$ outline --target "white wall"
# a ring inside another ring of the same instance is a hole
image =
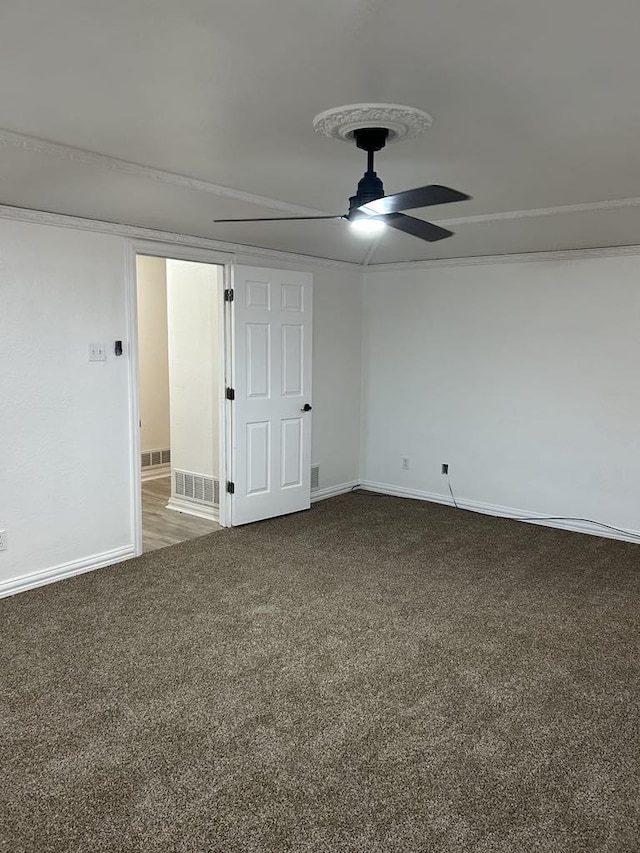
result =
[[[448,461],[459,498],[520,510],[586,517],[640,530],[640,403],[635,389],[640,352],[640,256],[623,256],[570,261],[464,266],[408,272],[369,272],[363,289],[364,419],[363,476],[369,481],[422,494],[447,495],[439,464]],[[27,573],[94,565],[130,553],[133,545],[129,455],[129,370],[125,283],[128,242],[125,238],[53,226],[0,220],[0,528],[7,529],[9,550],[0,553],[0,587]],[[300,264],[314,273],[313,461],[320,464],[322,489],[359,480],[361,341],[361,275],[356,271]],[[106,364],[88,362],[88,343],[103,342],[108,347]],[[113,356],[114,340],[125,340],[125,356]],[[410,456],[410,471],[399,468],[402,455]],[[238,262],[256,264],[256,257],[241,257]]]
[[[169,387],[167,307],[166,263],[163,258],[139,255],[136,260],[137,274],[137,291],[140,413],[140,443],[142,451],[170,448]]]
[[[8,531],[8,549],[0,554],[0,582],[23,574],[131,546],[133,540],[129,486],[128,356],[114,357],[114,340],[127,338],[125,299],[124,242],[121,238],[39,225],[0,220],[0,526]],[[88,363],[88,343],[106,343],[106,363]]]
[[[362,373],[361,348],[361,299],[362,277],[359,272],[321,268],[314,270],[313,339],[313,411],[312,462],[320,465],[320,491],[337,485],[358,483],[361,422],[361,377]]]
[[[40,579],[117,559],[133,551],[130,468],[129,369],[125,283],[129,243],[125,238],[62,227],[0,220],[0,529],[7,529],[9,548],[0,554],[0,594],[20,585],[19,577],[40,572]],[[350,482],[358,477],[360,390],[360,274],[342,270],[299,265],[314,272],[314,462],[321,464],[323,488]],[[107,345],[107,363],[88,363],[88,343],[103,342]],[[115,339],[125,341],[125,354],[118,359],[112,354]],[[261,264],[260,258],[240,259],[244,263]]]
[[[630,256],[565,261],[462,266],[416,271],[368,273],[364,290],[364,401],[363,480],[448,498],[446,480],[440,473],[441,462],[448,462],[457,498],[543,514],[579,516],[639,531],[640,527],[640,398],[637,379],[640,362],[640,257]],[[401,470],[401,456],[410,456],[410,471]]]
[[[217,478],[219,474],[219,450],[220,430],[218,401],[220,368],[218,326],[218,276],[221,268],[214,265],[173,260],[166,261],[169,356],[170,417],[172,445],[172,468]]]

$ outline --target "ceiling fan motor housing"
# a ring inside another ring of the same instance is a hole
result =
[[[355,215],[357,210],[363,205],[383,197],[384,195],[384,190],[382,182],[375,172],[368,170],[358,184],[356,195],[349,197],[349,215],[354,214],[354,218],[365,216],[367,215],[361,212]]]

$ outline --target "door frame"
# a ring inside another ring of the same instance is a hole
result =
[[[220,426],[219,443],[220,498],[219,511],[219,524],[223,527],[231,526],[231,497],[226,490],[226,482],[231,479],[231,407],[225,397],[224,389],[231,384],[231,355],[232,349],[230,304],[224,301],[224,290],[232,286],[232,269],[236,259],[234,254],[183,246],[168,242],[141,240],[127,240],[125,266],[126,322],[128,342],[126,351],[128,358],[130,464],[130,504],[132,508],[131,521],[136,557],[142,553],[142,518],[140,449],[140,404],[136,256],[141,255],[215,265],[222,268],[223,284],[218,289],[218,339],[221,343],[219,349],[221,356],[219,368],[219,422]]]

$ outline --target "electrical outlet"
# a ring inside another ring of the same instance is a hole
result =
[[[410,465],[409,464],[409,457],[405,456],[401,458],[402,468],[404,470],[409,470]]]
[[[104,343],[89,343],[89,362],[102,362],[106,361],[106,347]]]
[[[442,475],[448,475],[449,470],[449,466],[448,463],[442,463],[441,470]]]
[[[0,530],[0,551],[3,551],[7,549],[7,534],[6,530]]]

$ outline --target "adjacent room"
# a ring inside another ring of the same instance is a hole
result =
[[[214,1],[90,4],[25,0],[3,10],[0,43],[0,761],[3,774],[0,849],[16,853],[361,853],[635,853],[640,847],[640,405],[636,390],[640,348],[640,107],[638,103],[640,8],[626,0],[424,4],[421,0]]]
[[[220,304],[223,298],[222,270],[215,265],[140,255],[136,257],[138,384],[133,389],[139,410],[143,553],[219,530],[220,458],[220,379],[224,354],[219,325]]]

